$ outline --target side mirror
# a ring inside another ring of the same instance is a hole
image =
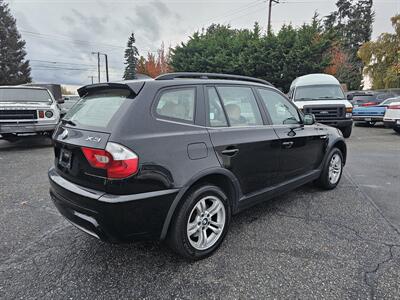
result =
[[[303,121],[304,125],[312,125],[316,123],[316,120],[314,114],[305,114],[304,117]]]
[[[353,97],[355,97],[351,94],[349,94],[345,97],[347,97],[347,100],[353,100]]]
[[[64,99],[62,98],[60,98],[55,101],[59,104],[61,104],[65,103]]]

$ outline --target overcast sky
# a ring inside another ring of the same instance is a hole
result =
[[[162,42],[171,47],[186,40],[193,32],[214,22],[228,24],[235,28],[252,28],[255,21],[259,22],[263,29],[266,29],[268,6],[266,0],[237,0],[233,1],[221,0],[160,0],[156,1],[134,0],[107,1],[103,0],[8,0],[12,13],[17,18],[17,26],[26,42],[28,57],[31,61],[33,80],[37,82],[47,82],[78,85],[91,83],[89,76],[94,76],[97,82],[97,56],[90,54],[95,50],[109,54],[110,80],[120,80],[124,71],[123,56],[127,40],[131,32],[135,33],[137,46],[141,55],[146,55],[147,51],[156,51]],[[309,21],[316,10],[323,17],[335,9],[335,0],[281,0],[279,4],[274,5],[272,11],[272,22],[273,30],[278,30],[285,23],[291,23],[296,26]],[[400,11],[400,0],[374,0],[375,20],[373,31],[373,39],[383,32],[393,32],[389,18]],[[103,71],[101,80],[105,80],[105,75]]]

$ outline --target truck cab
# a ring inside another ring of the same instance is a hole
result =
[[[317,122],[335,127],[341,130],[345,138],[350,137],[352,129],[352,112],[353,106],[346,98],[341,86],[338,80],[334,76],[326,74],[310,74],[296,78],[292,83],[288,95],[291,101],[305,114],[314,114]]]
[[[60,117],[60,111],[57,103],[52,94],[48,89],[41,87],[15,86],[0,86],[0,135],[3,140],[13,141],[22,136],[35,134],[40,135],[51,136],[59,121]]]

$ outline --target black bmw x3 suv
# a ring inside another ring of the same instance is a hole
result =
[[[219,247],[228,230],[231,216],[250,206],[313,181],[324,189],[335,188],[341,177],[346,158],[346,144],[338,129],[315,123],[314,115],[303,115],[281,92],[266,81],[242,76],[202,73],[173,73],[159,76],[154,80],[140,80],[88,85],[78,89],[82,98],[66,115],[53,135],[55,164],[49,171],[51,197],[61,214],[77,227],[96,238],[115,243],[144,239],[166,240],[170,247],[182,256],[192,259],[200,259],[209,255]]]

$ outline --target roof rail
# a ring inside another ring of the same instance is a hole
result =
[[[245,81],[260,83],[266,85],[273,86],[270,82],[260,79],[246,76],[226,74],[214,73],[189,72],[177,72],[175,73],[168,73],[160,75],[154,79],[157,80],[169,80],[179,78],[187,78],[210,79],[227,79]]]

